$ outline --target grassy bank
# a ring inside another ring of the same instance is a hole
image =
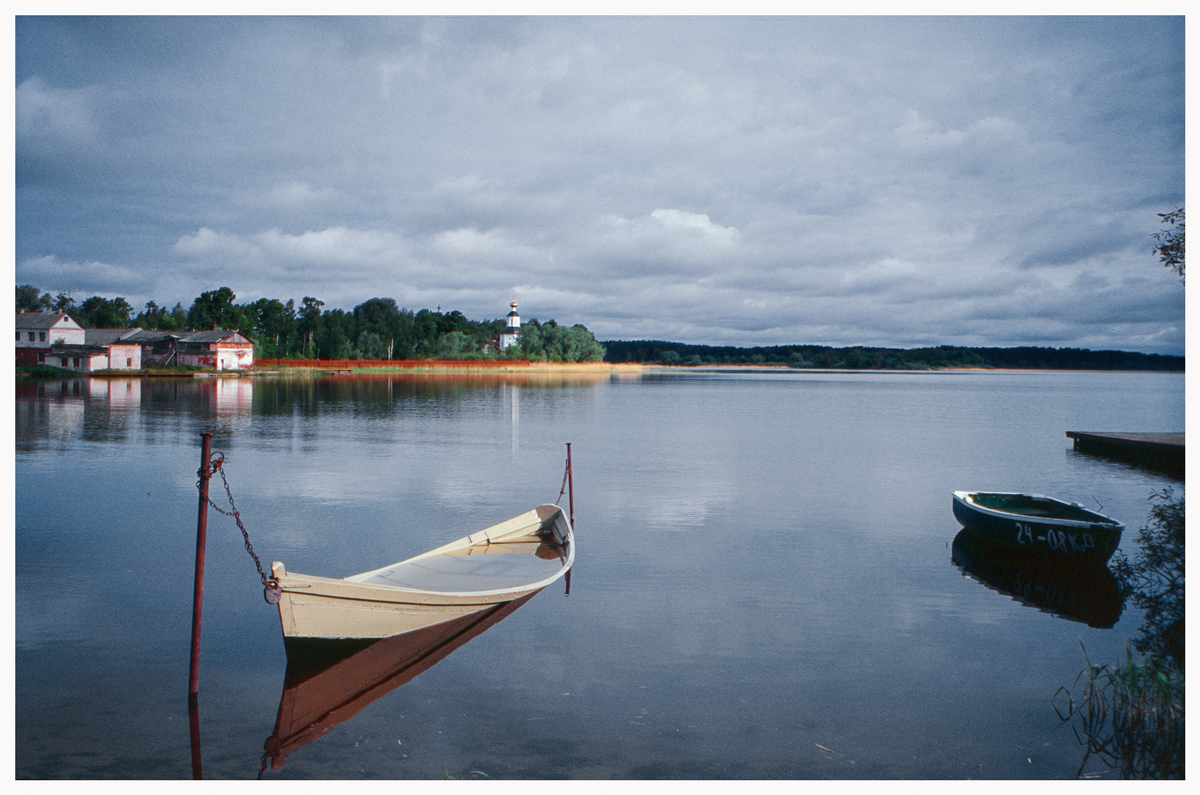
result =
[[[43,365],[18,365],[15,370],[17,378],[37,380],[57,380],[69,378],[84,377],[190,377],[200,374],[215,374],[214,371],[191,367],[151,368],[136,370],[114,370],[108,369],[83,373],[67,369]]]

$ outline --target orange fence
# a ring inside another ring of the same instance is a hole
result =
[[[339,360],[258,359],[255,363],[256,368],[343,370],[376,368],[399,369],[508,369],[529,367],[531,362],[524,360]]]

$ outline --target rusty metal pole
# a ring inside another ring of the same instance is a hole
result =
[[[194,585],[193,612],[189,693],[193,699],[198,693],[199,663],[206,549],[207,517],[209,486],[211,475],[210,463],[212,444],[212,433],[204,433],[202,437],[202,458],[199,473],[199,497]]]
[[[198,706],[198,694],[194,691],[189,694],[189,723],[191,743],[193,778],[197,780],[203,780],[200,738],[200,728]]]

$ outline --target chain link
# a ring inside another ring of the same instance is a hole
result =
[[[565,463],[564,474],[562,484],[558,498],[554,504],[557,506],[561,500],[567,488],[570,471],[570,460],[568,457]]]
[[[207,469],[200,470],[198,474],[201,479],[196,485],[199,489],[206,471],[210,476],[214,473],[220,474],[228,499],[231,510],[226,511],[206,496],[209,505],[220,514],[233,518],[243,536],[245,548],[254,561],[262,583],[264,587],[264,597],[268,603],[274,604],[278,602],[280,591],[278,580],[266,574],[249,538],[248,533],[241,520],[240,513],[237,509],[223,467],[224,455],[218,452],[214,454]]]

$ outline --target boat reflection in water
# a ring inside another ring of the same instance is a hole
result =
[[[1019,602],[1047,613],[1102,629],[1112,628],[1121,616],[1124,601],[1115,577],[1107,567],[1077,566],[1023,551],[997,547],[964,528],[955,538],[952,545],[952,560],[966,575]]]
[[[443,660],[451,653],[510,615],[534,596],[536,592],[484,611],[412,632],[376,641],[352,640],[288,640],[288,662],[275,730],[265,743],[264,765],[280,771],[287,756],[315,741],[377,701]]]

